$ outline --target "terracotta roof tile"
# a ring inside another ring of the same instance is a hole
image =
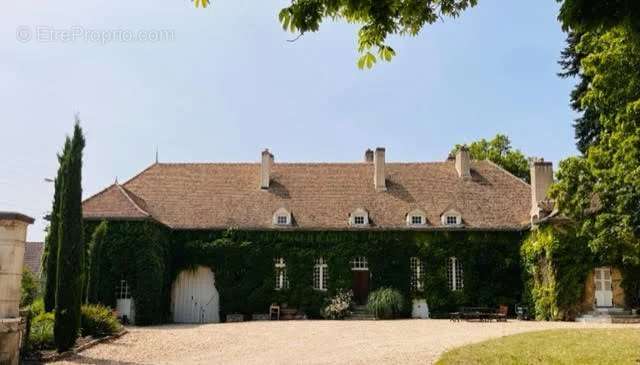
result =
[[[38,276],[40,276],[41,270],[41,262],[44,246],[44,242],[26,242],[25,245],[24,263],[25,267],[29,269],[33,273]]]
[[[467,229],[521,229],[529,222],[530,202],[530,186],[492,163],[484,161],[472,161],[472,179],[465,181],[458,178],[453,161],[429,163],[386,163],[387,192],[375,192],[373,184],[374,166],[370,163],[277,163],[273,165],[270,188],[265,192],[259,188],[260,163],[208,163],[154,164],[121,186],[114,185],[86,200],[83,206],[85,218],[138,219],[145,218],[144,211],[157,221],[176,229],[206,229],[234,227],[248,229],[272,229],[272,216],[277,209],[284,207],[291,211],[297,229],[348,229],[348,215],[360,206],[369,212],[372,229],[406,229],[406,214],[417,208],[426,211],[429,227],[441,227],[440,215],[452,207],[462,214],[463,222]]]

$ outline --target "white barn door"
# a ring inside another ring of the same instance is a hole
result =
[[[185,270],[180,273],[173,284],[172,293],[172,307],[173,319],[175,323],[215,323],[219,322],[219,295],[215,285],[214,275],[210,268],[200,266],[195,270]]]

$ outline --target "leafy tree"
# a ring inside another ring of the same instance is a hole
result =
[[[562,162],[558,174],[560,182],[553,187],[551,192],[561,211],[579,222],[583,234],[590,238],[590,246],[605,260],[611,261],[619,259],[630,265],[640,265],[640,68],[640,40],[630,25],[620,25],[605,31],[584,33],[576,48],[584,54],[580,64],[581,72],[590,80],[587,90],[577,99],[584,108],[596,111],[600,125],[598,137],[587,150],[583,157],[576,157]]]
[[[477,0],[325,0],[292,0],[290,5],[279,12],[279,20],[284,30],[300,34],[318,31],[324,18],[343,19],[350,23],[361,24],[358,34],[358,50],[361,55],[357,63],[359,68],[371,68],[379,60],[390,61],[395,55],[394,49],[387,44],[387,38],[391,35],[417,35],[426,24],[431,24],[445,17],[458,17],[462,11],[477,4]],[[209,0],[192,0],[197,7],[205,7],[209,5]]]
[[[472,143],[468,146],[471,159],[479,160],[490,160],[516,176],[528,182],[530,178],[529,168],[527,159],[521,151],[512,149],[511,142],[507,136],[502,134],[498,134],[491,140],[481,139]],[[455,154],[462,145],[456,145],[451,153]]]
[[[636,0],[556,0],[562,3],[560,10],[559,19],[563,24],[564,30],[575,30],[584,31],[595,30],[603,27],[606,29],[622,24],[627,24],[636,32],[640,30],[640,3]]]
[[[567,47],[562,51],[561,58],[559,62],[563,70],[559,75],[564,78],[574,77],[578,77],[579,81],[571,92],[570,103],[573,110],[580,114],[575,120],[574,124],[576,143],[579,151],[584,154],[593,143],[596,143],[601,130],[598,111],[591,106],[582,104],[581,99],[588,90],[591,78],[580,71],[582,59],[587,55],[578,49],[578,45],[581,38],[582,34],[574,32],[569,32],[567,39]]]
[[[55,308],[55,296],[57,281],[57,263],[58,241],[59,214],[60,206],[60,196],[63,168],[63,162],[69,152],[71,140],[67,137],[62,153],[57,156],[59,164],[57,175],[54,182],[54,194],[50,225],[46,238],[46,242],[43,257],[43,266],[45,285],[44,299],[45,311],[50,312]]]
[[[80,327],[80,310],[82,298],[84,280],[83,275],[85,250],[83,237],[81,172],[82,166],[82,153],[85,143],[83,133],[77,119],[69,150],[62,162],[62,171],[59,213],[56,298],[56,312],[54,330],[54,336],[56,347],[59,352],[65,351],[73,346],[77,338]]]

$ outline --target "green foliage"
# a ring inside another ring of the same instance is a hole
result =
[[[482,139],[473,142],[468,146],[471,159],[478,160],[490,160],[521,179],[529,182],[530,178],[528,160],[520,150],[514,150],[508,137],[502,134],[498,134],[491,140]],[[451,153],[455,154],[462,145],[456,145]]]
[[[69,153],[71,145],[71,140],[67,137],[64,145],[63,152],[57,155],[59,166],[56,177],[54,181],[54,191],[53,204],[51,214],[51,219],[47,235],[45,240],[45,244],[43,256],[43,279],[45,280],[44,295],[44,303],[47,311],[52,311],[55,307],[55,296],[57,281],[57,261],[59,233],[60,201],[61,188],[63,173],[63,162]]]
[[[615,27],[620,24],[628,24],[637,31],[640,31],[640,3],[635,0],[556,0],[562,3],[560,10],[559,19],[562,23],[565,30],[571,30],[590,31],[605,28]]]
[[[523,244],[521,250],[526,291],[524,297],[534,311],[536,318],[540,320],[572,320],[579,311],[578,307],[584,291],[584,286],[588,273],[595,267],[596,263],[584,237],[579,236],[575,229],[569,226],[560,227],[546,226],[537,230],[532,231]]]
[[[519,300],[521,292],[519,257],[519,245],[523,237],[517,232],[489,233],[455,232],[264,232],[234,231],[230,232],[174,232],[171,239],[174,259],[172,273],[174,277],[181,269],[202,265],[211,267],[215,274],[223,313],[239,312],[247,314],[264,312],[271,302],[285,302],[302,310],[312,317],[318,316],[327,296],[333,296],[338,288],[351,288],[353,279],[349,261],[356,256],[367,256],[374,290],[378,287],[390,287],[399,290],[405,298],[426,297],[432,311],[444,312],[461,305],[495,305],[499,303],[513,304]],[[469,263],[465,266],[465,291],[453,293],[447,289],[446,263],[449,256],[456,256]],[[409,259],[415,256],[425,260],[425,292],[412,294],[409,285]],[[323,256],[329,265],[328,293],[312,290],[312,271],[314,260]],[[285,257],[290,285],[289,290],[275,291],[273,257]]]
[[[362,25],[358,33],[358,50],[361,56],[357,63],[359,68],[371,68],[378,58],[389,62],[396,52],[385,42],[390,35],[417,35],[426,24],[431,24],[444,17],[458,17],[462,11],[477,4],[477,0],[417,0],[413,1],[395,0],[382,1],[376,0],[353,1],[347,0],[319,0],[315,1],[301,0],[293,0],[291,5],[281,10],[279,14],[279,19],[284,30],[301,34],[318,31],[322,22],[325,18],[336,19],[343,19],[348,22]],[[377,50],[378,56],[374,55],[371,50]]]
[[[122,327],[110,308],[100,305],[83,305],[81,309],[81,332],[83,336],[88,336],[99,337],[111,335],[121,331]]]
[[[392,288],[381,288],[370,293],[368,300],[367,307],[370,313],[372,313],[376,318],[385,319],[396,318],[402,313],[404,306],[404,300],[403,296],[399,291]]]
[[[551,194],[561,212],[578,222],[580,234],[588,238],[590,247],[597,256],[607,261],[632,266],[640,266],[640,175],[640,72],[640,38],[627,26],[617,26],[605,31],[593,31],[585,33],[574,48],[582,53],[579,70],[589,82],[588,87],[577,98],[583,109],[596,112],[599,125],[598,135],[589,146],[583,157],[570,159],[561,163],[558,175],[560,182],[552,189]]]
[[[32,304],[33,302],[39,294],[39,283],[36,277],[26,266],[23,270],[21,281],[21,292],[20,307],[23,308]]]
[[[54,348],[55,345],[54,340],[54,333],[53,335],[55,316],[53,312],[43,312],[34,316],[31,321],[28,342],[28,348],[32,350],[41,350]]]
[[[62,176],[60,197],[57,266],[57,281],[55,297],[56,301],[56,315],[54,329],[54,336],[57,350],[61,352],[67,350],[73,346],[78,335],[80,324],[80,311],[83,289],[83,277],[85,246],[84,245],[82,223],[82,189],[81,184],[82,152],[84,148],[85,142],[79,123],[76,122],[68,156],[63,159],[62,166],[63,172]]]
[[[327,319],[338,320],[343,319],[351,314],[350,308],[353,304],[353,292],[350,290],[338,289],[333,297],[327,298],[324,306],[321,311],[322,317]]]
[[[87,235],[92,237],[91,244],[91,263],[89,289],[89,302],[113,307],[116,303],[115,291],[119,281],[123,279],[127,281],[131,289],[136,309],[136,324],[141,325],[157,324],[164,321],[168,310],[169,284],[168,251],[169,233],[165,228],[150,222],[134,222],[115,221],[111,222],[92,222],[87,225]]]

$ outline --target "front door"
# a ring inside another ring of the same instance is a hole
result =
[[[366,305],[369,293],[369,270],[353,270],[353,286],[354,300],[356,304],[361,305]]]
[[[611,267],[602,267],[600,268],[596,268],[594,273],[595,291],[596,307],[612,307],[613,305],[612,301],[613,297],[612,287],[611,272]]]

